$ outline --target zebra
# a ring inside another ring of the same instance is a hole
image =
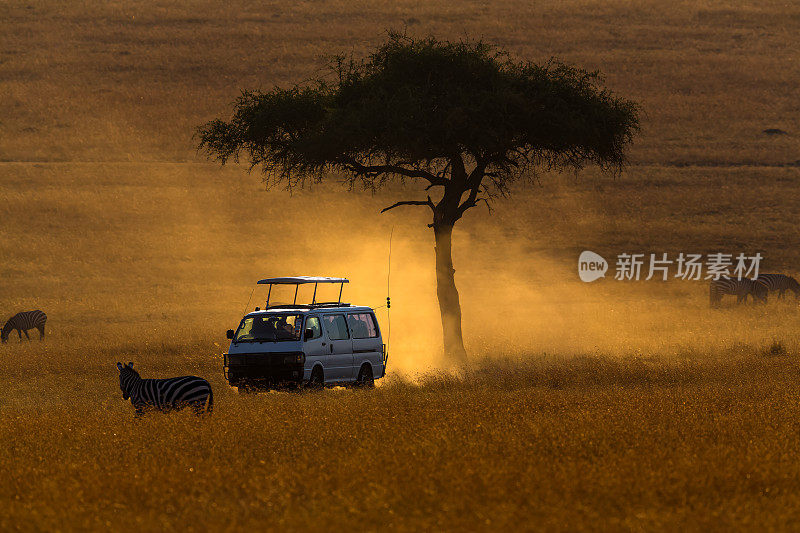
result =
[[[765,304],[767,300],[767,288],[765,284],[759,281],[748,278],[739,279],[724,276],[717,279],[712,280],[710,284],[710,303],[711,307],[718,307],[724,294],[737,295],[737,304],[746,302],[747,296],[751,295],[754,301],[760,301]]]
[[[769,291],[778,291],[778,298],[781,299],[785,298],[785,292],[788,290],[794,291],[796,299],[800,297],[800,284],[795,278],[781,274],[760,274],[756,279],[765,285]]]
[[[28,340],[31,340],[27,330],[35,328],[39,330],[40,335],[39,340],[43,340],[45,333],[45,325],[47,318],[46,314],[38,309],[32,311],[20,312],[10,318],[5,324],[0,332],[0,339],[2,343],[6,343],[12,330],[17,330],[20,340],[22,340],[23,331]]]
[[[194,376],[187,376],[163,379],[143,379],[133,367],[132,361],[126,364],[116,362],[120,375],[120,386],[124,400],[130,400],[134,407],[137,416],[141,416],[146,409],[153,409],[165,412],[190,407],[199,415],[205,412],[210,414],[213,409],[213,394],[210,384],[205,379]]]

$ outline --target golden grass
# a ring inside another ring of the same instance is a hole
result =
[[[797,159],[798,7],[779,2],[535,2],[331,2],[245,3],[5,2],[0,11],[0,319],[22,309],[41,308],[49,314],[47,342],[0,347],[0,530],[167,529],[500,529],[792,529],[798,519],[798,307],[794,301],[710,311],[704,282],[578,283],[574,260],[586,248],[612,259],[617,253],[762,252],[765,270],[799,273]],[[641,101],[647,115],[627,172],[615,180],[591,170],[578,176],[548,176],[499,203],[491,216],[473,209],[455,230],[455,257],[468,348],[477,359],[469,369],[450,369],[441,359],[431,239],[423,210],[376,214],[399,194],[420,193],[396,186],[372,196],[325,185],[299,194],[263,190],[257,175],[209,164],[194,152],[193,127],[226,112],[238,89],[300,82],[321,66],[320,55],[341,51],[365,52],[382,39],[384,28],[405,26],[414,33],[456,38],[467,32],[504,46],[517,56],[542,61],[552,56],[605,72],[610,88]],[[238,322],[255,280],[268,275],[307,274],[348,275],[347,298],[376,307],[384,304],[387,239],[394,226],[390,376],[374,391],[327,390],[319,394],[269,394],[240,397],[222,379],[224,331]],[[114,362],[134,360],[147,378],[192,373],[209,378],[216,395],[215,414],[205,421],[182,415],[133,418],[131,406],[121,399]],[[787,130],[786,136],[763,136],[766,127]]]
[[[8,458],[0,463],[3,529],[245,529],[332,530],[350,526],[360,529],[599,529],[792,528],[797,519],[799,470],[794,451],[798,445],[797,388],[799,381],[797,356],[763,357],[746,352],[722,359],[676,363],[596,358],[513,360],[478,365],[462,377],[430,376],[414,384],[394,378],[373,391],[326,390],[320,393],[279,393],[239,397],[222,385],[215,364],[191,362],[211,377],[217,391],[216,411],[210,419],[196,420],[192,415],[150,416],[135,421],[104,366],[68,375],[50,375],[45,360],[34,390],[17,390],[10,405],[3,400],[0,433]]]

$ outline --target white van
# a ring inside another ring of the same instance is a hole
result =
[[[375,379],[385,376],[387,356],[380,329],[373,309],[341,302],[342,286],[349,280],[342,278],[302,277],[268,278],[257,283],[269,285],[266,309],[257,309],[245,315],[236,330],[228,330],[227,335],[231,342],[228,353],[224,354],[224,372],[229,384],[243,391],[276,388],[281,386],[305,384],[310,387],[321,387],[327,385],[358,385],[372,387]],[[273,285],[295,285],[295,301],[288,305],[269,305]],[[323,283],[340,283],[339,302],[316,302],[317,286]],[[299,285],[314,283],[314,295],[310,304],[296,304]]]

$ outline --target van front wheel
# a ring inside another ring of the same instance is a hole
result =
[[[374,388],[374,378],[371,366],[366,364],[361,366],[361,368],[356,382],[357,386],[364,388]]]
[[[324,377],[322,369],[319,367],[315,367],[312,372],[308,381],[306,384],[306,388],[309,390],[321,390],[324,386]]]

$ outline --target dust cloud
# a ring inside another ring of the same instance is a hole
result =
[[[301,191],[265,190],[258,175],[212,165],[20,165],[12,168],[12,178],[36,186],[18,190],[3,208],[10,222],[5,246],[19,251],[7,267],[32,274],[7,288],[9,307],[40,307],[50,314],[54,337],[89,347],[99,338],[123,346],[132,343],[212,346],[219,354],[226,348],[225,330],[236,326],[246,308],[264,304],[266,290],[254,283],[265,276],[319,275],[348,277],[342,300],[374,308],[389,346],[391,370],[407,376],[450,368],[442,358],[441,326],[436,297],[432,235],[424,208],[378,212],[400,194],[413,198],[414,191],[395,188],[374,195],[331,184]],[[660,357],[721,353],[743,344],[760,346],[777,338],[791,346],[798,344],[792,326],[798,314],[795,302],[709,311],[706,283],[681,281],[614,281],[612,253],[632,250],[620,245],[593,246],[586,229],[609,225],[598,203],[578,187],[554,179],[538,197],[524,195],[497,203],[493,214],[475,209],[458,224],[454,233],[454,259],[462,306],[465,342],[472,357],[530,357],[531,353],[567,357],[589,354]],[[583,241],[610,260],[611,268],[605,279],[583,284],[577,277],[577,258],[582,248],[565,243]],[[24,213],[38,213],[37,220],[58,219],[33,239],[23,238]],[[386,308],[389,238],[392,231],[391,310]],[[338,288],[321,288],[317,299],[337,299]],[[533,209],[545,205],[571,216]],[[556,225],[541,227],[541,219],[558,220]]]

